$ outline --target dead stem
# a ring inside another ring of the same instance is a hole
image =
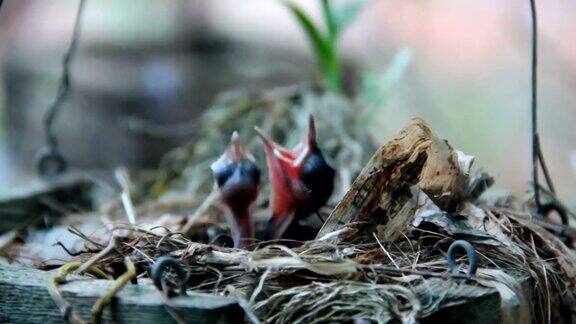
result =
[[[52,298],[63,315],[64,319],[72,323],[86,323],[74,311],[70,303],[64,299],[64,298],[57,286],[65,282],[67,276],[80,267],[81,263],[79,262],[70,262],[61,267],[56,275],[49,280],[48,285],[48,290]],[[102,279],[111,279],[110,277],[97,267],[92,267],[87,271],[96,277]]]
[[[215,200],[218,195],[217,191],[214,187],[211,192],[202,203],[188,219],[182,230],[183,233],[188,233],[193,226],[200,217],[211,207]]]
[[[110,253],[118,246],[119,240],[117,236],[113,235],[110,240],[108,245],[102,250],[93,256],[80,266],[78,268],[74,273],[81,274],[92,267],[93,266],[101,259]]]
[[[131,280],[136,277],[136,270],[133,262],[132,262],[129,257],[125,258],[126,272],[116,279],[113,286],[107,293],[102,296],[97,300],[92,308],[92,319],[93,323],[101,323],[101,318],[102,312],[105,305],[109,304],[113,297]]]

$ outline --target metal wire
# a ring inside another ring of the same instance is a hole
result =
[[[46,110],[43,119],[43,124],[46,140],[46,145],[41,151],[37,163],[38,172],[43,176],[53,176],[64,171],[66,167],[66,162],[59,149],[57,138],[54,132],[54,121],[63,104],[68,97],[71,89],[70,72],[70,65],[74,57],[77,50],[81,29],[81,22],[86,0],[80,0],[77,12],[70,44],[68,49],[64,55],[62,61],[62,72],[59,86],[56,98]]]
[[[535,0],[530,0],[532,23],[532,47],[531,51],[532,55],[531,68],[531,101],[532,141],[532,177],[534,196],[537,207],[540,209],[540,198],[538,174],[538,144],[537,121],[537,64],[538,60],[537,53],[537,15],[535,5]]]
[[[531,66],[531,99],[532,139],[532,182],[535,202],[539,212],[542,212],[542,204],[540,195],[540,191],[538,167],[540,165],[547,184],[551,192],[555,193],[554,186],[543,156],[538,131],[538,94],[537,90],[538,82],[538,38],[537,29],[538,31],[536,4],[535,5],[536,0],[530,0],[530,4],[532,21],[532,46],[531,51],[532,55]]]
[[[455,240],[450,246],[447,253],[447,258],[448,266],[452,275],[459,275],[459,270],[458,265],[456,259],[456,250],[461,249],[467,254],[468,258],[468,270],[466,276],[470,278],[476,275],[478,264],[478,259],[477,254],[472,244],[467,241],[463,240]]]
[[[569,212],[563,205],[559,203],[556,197],[556,192],[543,155],[538,130],[537,92],[538,44],[538,37],[537,33],[538,27],[537,23],[536,0],[530,0],[532,23],[532,39],[531,84],[531,95],[532,141],[532,182],[534,195],[534,199],[536,206],[536,212],[542,216],[546,216],[552,211],[556,211],[560,217],[563,225],[569,226]],[[541,190],[538,177],[539,165],[542,170],[545,180],[549,190],[549,196],[552,195],[552,201],[543,204],[541,200],[540,191]],[[570,245],[573,241],[569,239],[567,241]]]
[[[170,268],[174,270],[179,279],[180,288],[179,295],[183,296],[186,295],[187,283],[188,278],[188,274],[185,268],[182,263],[175,259],[169,256],[164,256],[157,259],[151,267],[151,278],[154,284],[160,292],[164,292],[166,288],[166,284],[164,280],[164,273]]]

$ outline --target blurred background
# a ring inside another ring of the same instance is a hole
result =
[[[258,91],[310,81],[318,77],[312,52],[305,36],[282,2],[273,0],[243,0],[133,1],[89,0],[85,9],[79,48],[71,68],[73,91],[57,118],[55,128],[63,151],[74,169],[103,169],[123,165],[134,167],[154,167],[165,152],[192,139],[185,126],[223,92],[243,90]],[[400,58],[406,65],[395,77],[394,84],[369,126],[380,143],[386,141],[413,116],[423,117],[458,149],[477,156],[476,165],[497,176],[496,186],[521,195],[527,189],[530,177],[529,109],[530,105],[530,26],[529,1],[375,0],[364,2],[362,10],[340,40],[350,92],[361,92],[362,79],[385,72],[392,62]],[[56,95],[61,67],[61,58],[69,44],[77,8],[77,1],[7,0],[0,10],[0,56],[2,81],[0,107],[0,195],[34,179],[34,156],[45,140],[41,123],[42,114]],[[569,0],[539,1],[540,63],[540,129],[544,153],[560,196],[574,206],[576,201],[576,2]],[[301,0],[296,2],[317,18],[322,19],[318,1]]]

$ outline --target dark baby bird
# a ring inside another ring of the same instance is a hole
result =
[[[231,228],[232,237],[234,241],[234,246],[240,248],[245,246],[246,241],[254,239],[254,228],[251,209],[258,195],[260,184],[260,172],[256,165],[252,156],[241,143],[238,133],[234,132],[232,136],[230,145],[221,157],[215,162],[211,166],[221,199],[228,208],[230,213],[226,215]]]
[[[308,131],[299,144],[291,151],[284,148],[270,139],[258,129],[256,129],[265,146],[271,187],[271,202],[273,214],[267,229],[267,239],[276,239],[283,238],[287,239],[306,240],[313,239],[316,234],[316,230],[300,225],[299,221],[316,212],[327,203],[334,189],[335,170],[327,163],[317,143],[315,123],[311,115],[309,121]]]

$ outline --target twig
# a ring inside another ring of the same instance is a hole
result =
[[[217,194],[217,190],[214,188],[212,191],[206,198],[202,203],[188,219],[187,222],[182,229],[183,234],[184,233],[188,233],[197,220],[199,218],[211,207],[215,200],[218,195]]]
[[[375,239],[380,247],[385,253],[387,256],[391,261],[398,270],[399,268],[399,266],[397,264],[388,252],[381,243],[375,233],[372,233]]]
[[[127,257],[125,258],[126,272],[119,277],[114,283],[114,285],[111,290],[98,299],[92,308],[92,317],[93,323],[100,323],[103,310],[104,306],[110,303],[111,299],[129,282],[136,276],[136,270],[133,262]]]
[[[63,265],[57,275],[50,279],[48,285],[48,289],[50,294],[52,298],[63,315],[65,321],[72,323],[84,323],[84,321],[74,312],[70,303],[64,299],[62,295],[57,286],[65,281],[66,276],[80,266],[80,262],[74,262]]]
[[[90,268],[98,261],[107,255],[111,252],[117,247],[119,240],[117,236],[113,235],[110,240],[108,245],[102,250],[93,256],[79,267],[75,273],[80,274],[84,272]]]
[[[78,256],[84,253],[87,253],[87,251],[81,251],[73,252],[68,249],[62,242],[58,241],[51,246],[59,246],[70,256]]]
[[[130,183],[130,179],[128,173],[125,168],[117,168],[115,171],[115,177],[122,189],[121,197],[121,201],[125,211],[128,220],[131,225],[136,225],[136,214],[132,200],[131,196]]]
[[[73,225],[70,225],[67,229],[70,233],[77,236],[83,240],[88,242],[99,248],[104,248],[104,245],[97,242],[93,240],[85,234],[81,232],[78,228]]]
[[[261,277],[259,281],[259,283],[255,290],[253,292],[251,296],[249,301],[250,303],[254,303],[256,299],[256,298],[262,290],[266,279],[270,274],[271,270],[271,268],[268,268]]]
[[[81,262],[70,262],[62,266],[56,275],[49,280],[47,288],[52,298],[63,315],[65,321],[72,323],[85,323],[74,311],[71,304],[63,297],[57,286],[65,282],[68,275],[81,266]],[[91,267],[88,272],[98,278],[103,279],[112,279],[97,267]]]

